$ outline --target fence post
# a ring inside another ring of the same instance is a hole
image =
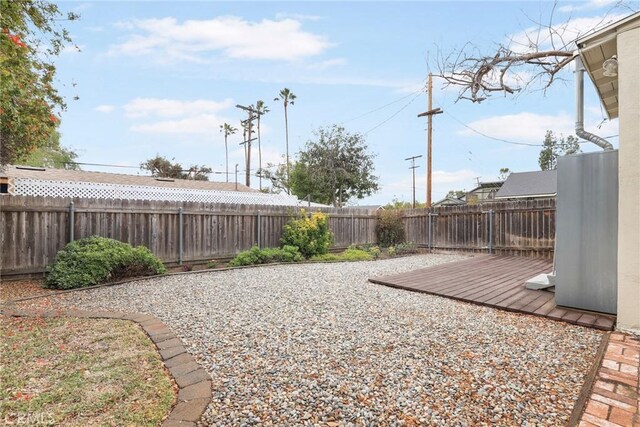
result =
[[[494,212],[491,208],[489,211],[489,254],[493,254],[493,218]]]
[[[261,214],[260,210],[257,210],[257,219],[256,230],[257,236],[256,240],[258,248],[261,248]]]
[[[180,206],[178,210],[179,218],[179,265],[183,265],[183,208],[181,207]]]
[[[428,240],[429,252],[432,252],[433,246],[433,240],[432,236],[433,232],[432,217],[436,217],[439,215],[434,213],[430,212],[427,214],[428,220]]]
[[[481,211],[481,214],[488,214],[487,218],[488,224],[488,253],[491,254],[493,253],[493,218],[494,210],[490,209],[486,211]]]
[[[70,202],[69,209],[69,242],[73,242],[75,239],[74,233],[75,231],[75,211],[74,202]]]
[[[352,212],[351,217],[351,230],[350,243],[353,244],[355,243],[355,226],[354,219],[354,215]]]
[[[431,254],[432,248],[432,227],[431,216],[431,212],[429,212],[427,213],[428,223],[428,245],[429,251]]]

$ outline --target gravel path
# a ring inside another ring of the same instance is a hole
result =
[[[169,325],[213,377],[213,400],[203,418],[206,425],[472,425],[565,425],[603,335],[593,330],[367,283],[367,277],[404,271],[463,258],[450,255],[422,255],[374,262],[291,265],[168,277],[57,297],[54,303],[81,308],[105,308],[152,313]]]

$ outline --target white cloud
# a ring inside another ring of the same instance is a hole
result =
[[[546,131],[549,130],[566,135],[572,134],[574,126],[574,118],[566,113],[562,113],[554,115],[548,115],[525,112],[515,114],[490,117],[474,121],[467,125],[480,132],[493,137],[517,142],[538,143],[543,139]],[[460,135],[482,137],[466,127],[457,132]]]
[[[279,20],[290,18],[290,19],[294,19],[300,21],[317,21],[323,18],[322,17],[317,15],[302,14],[296,13],[280,12],[276,14],[276,19]]]
[[[321,71],[330,68],[343,65],[347,63],[347,60],[344,58],[336,58],[332,59],[325,60],[317,63],[310,64],[307,68],[311,70],[316,70]]]
[[[496,138],[517,142],[540,144],[547,130],[551,130],[557,135],[575,135],[575,116],[562,112],[555,115],[551,115],[523,112],[516,114],[489,117],[468,123],[468,126],[486,135]],[[587,113],[585,117],[585,130],[601,136],[617,135],[618,121],[607,121],[597,128],[602,121],[599,109],[595,108],[587,108]],[[464,136],[481,138],[482,136],[467,128],[461,128],[457,133]]]
[[[123,106],[126,115],[131,118],[140,119],[150,119],[155,121],[137,123],[131,126],[131,131],[142,133],[183,134],[212,134],[218,132],[220,124],[228,120],[219,114],[233,105],[233,100],[229,99],[220,102],[202,99],[198,100],[186,101],[170,99],[148,98],[136,98]]]
[[[572,4],[567,4],[559,7],[557,10],[564,13],[568,13],[576,11],[597,9],[608,6],[612,6],[619,2],[619,0],[589,0],[591,1],[576,2]]]
[[[182,134],[211,134],[218,131],[220,126],[225,120],[217,115],[207,114],[204,114],[177,120],[169,120],[133,125],[131,128],[132,131],[142,133]]]
[[[125,113],[129,117],[145,117],[149,116],[168,117],[174,117],[189,116],[215,113],[230,108],[233,104],[233,100],[229,99],[220,102],[207,100],[201,100],[185,101],[169,99],[149,98],[135,98],[124,106]]]
[[[113,112],[116,108],[115,106],[106,104],[102,104],[104,105],[100,105],[94,108],[94,112],[95,111],[103,113],[109,113]]]
[[[560,49],[574,49],[576,39],[598,30],[625,17],[627,14],[607,14],[600,16],[573,18],[567,22],[552,25],[551,29],[543,26],[532,26],[518,33],[509,36],[507,43],[513,51],[531,51],[536,45],[540,51],[553,48]]]
[[[234,16],[223,16],[208,20],[188,20],[180,23],[174,17],[130,21],[118,24],[121,28],[140,32],[131,35],[122,43],[111,46],[110,53],[135,56],[142,55],[153,55],[162,61],[189,60],[193,61],[202,60],[207,54],[218,52],[227,58],[240,59],[283,60],[290,61],[315,56],[323,52],[332,45],[325,37],[302,30],[300,21],[289,18],[274,20],[265,19],[253,22]]]

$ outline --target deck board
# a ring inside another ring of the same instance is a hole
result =
[[[561,307],[556,305],[554,292],[526,289],[524,285],[525,281],[541,273],[549,272],[552,268],[552,260],[511,256],[477,255],[467,259],[389,276],[369,278],[370,282],[397,288],[447,297],[472,303],[503,309],[509,311],[534,315],[583,326],[606,330],[612,330],[615,325],[615,316]]]

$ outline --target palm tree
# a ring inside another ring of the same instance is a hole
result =
[[[259,175],[259,187],[262,191],[262,174],[261,151],[261,135],[260,130],[261,116],[269,112],[269,108],[266,106],[264,101],[258,100],[255,107],[255,111],[257,111],[257,135],[258,139],[259,159],[259,169],[258,167]]]
[[[225,144],[225,153],[226,175],[226,182],[229,182],[228,158],[228,143],[227,145],[228,136],[236,133],[237,131],[238,130],[231,125],[227,123],[222,124],[224,125],[220,125],[220,132],[224,132]]]
[[[279,92],[279,96],[273,99],[276,101],[283,101],[285,118],[286,144],[286,154],[287,190],[288,194],[290,194],[289,185],[289,178],[290,174],[289,167],[289,155],[288,132],[288,104],[294,105],[296,97],[288,88],[284,88]]]

